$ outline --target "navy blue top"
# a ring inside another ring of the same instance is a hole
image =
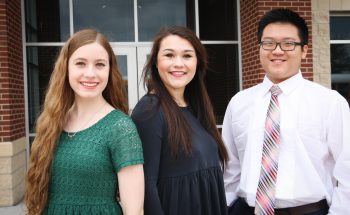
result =
[[[143,146],[144,155],[145,187],[145,202],[144,209],[145,215],[175,215],[179,214],[184,215],[193,215],[197,214],[206,215],[216,215],[227,214],[227,210],[223,179],[223,174],[220,165],[218,146],[215,140],[202,126],[199,121],[193,114],[190,108],[185,108],[179,107],[192,129],[192,151],[190,155],[187,155],[180,149],[177,159],[172,157],[167,136],[167,128],[162,108],[158,106],[158,100],[156,96],[152,95],[145,95],[139,102],[133,111],[132,118],[138,130]]]

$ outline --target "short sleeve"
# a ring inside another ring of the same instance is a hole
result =
[[[110,137],[109,146],[110,153],[112,162],[113,162],[114,170],[117,172],[124,167],[132,165],[140,164],[144,164],[142,145],[136,128],[134,124],[131,119],[127,116],[122,116],[113,123]]]

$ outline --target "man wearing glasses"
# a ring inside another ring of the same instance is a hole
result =
[[[287,9],[275,9],[265,14],[259,22],[258,31],[258,37],[261,65],[266,74],[262,83],[238,93],[231,100],[226,111],[222,130],[222,134],[229,153],[229,161],[224,174],[227,202],[229,206],[229,214],[238,215],[323,215],[327,214],[336,215],[350,214],[350,115],[348,103],[340,94],[303,78],[300,69],[301,61],[306,58],[308,47],[308,29],[304,19],[294,12]]]

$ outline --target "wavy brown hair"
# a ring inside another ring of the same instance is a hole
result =
[[[185,27],[177,26],[161,29],[155,37],[151,52],[143,71],[144,83],[146,85],[148,93],[154,94],[158,97],[159,105],[163,108],[168,132],[168,141],[170,144],[172,156],[176,157],[180,148],[184,150],[186,154],[190,153],[192,148],[191,137],[192,129],[163,83],[159,75],[159,72],[157,66],[157,56],[163,39],[171,35],[176,35],[188,41],[193,47],[195,51],[197,59],[197,65],[196,72],[194,77],[185,88],[184,97],[186,102],[190,107],[195,115],[199,120],[201,124],[214,138],[218,145],[219,155],[223,168],[228,160],[228,156],[226,148],[221,137],[221,135],[216,126],[216,122],[212,105],[206,89],[204,81],[207,69],[207,53],[204,47],[193,31]]]
[[[48,86],[42,111],[36,122],[36,137],[32,145],[29,168],[27,175],[25,201],[29,215],[33,215],[42,214],[45,208],[49,196],[48,192],[50,177],[50,172],[56,146],[59,137],[66,122],[68,112],[74,102],[74,92],[70,86],[68,79],[68,62],[73,53],[79,48],[85,45],[97,42],[106,50],[109,56],[109,61],[110,69],[108,83],[102,94],[106,101],[115,108],[127,114],[126,100],[124,86],[121,75],[118,69],[117,61],[114,53],[107,39],[100,33],[92,29],[85,29],[74,34],[65,44],[61,50],[56,61]]]

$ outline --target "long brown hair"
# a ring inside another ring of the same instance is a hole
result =
[[[199,120],[201,124],[214,138],[218,145],[220,159],[223,166],[223,168],[228,159],[227,151],[220,134],[216,126],[216,122],[213,109],[204,82],[207,66],[207,53],[205,48],[195,34],[190,29],[179,26],[175,26],[173,27],[161,29],[155,37],[151,52],[143,71],[144,81],[149,93],[154,93],[158,98],[159,104],[163,109],[168,131],[168,141],[170,144],[172,156],[176,157],[180,147],[184,150],[186,154],[190,153],[192,148],[191,139],[191,128],[185,117],[183,115],[161,80],[157,67],[157,57],[162,40],[169,35],[176,35],[186,40],[192,45],[195,50],[197,61],[197,66],[195,76],[185,88],[184,96],[187,103],[191,108],[194,114]]]
[[[36,137],[32,145],[29,168],[27,175],[27,187],[25,196],[25,200],[29,215],[36,215],[42,213],[46,205],[48,198],[48,191],[50,176],[51,165],[54,155],[56,144],[66,122],[67,114],[74,102],[74,93],[68,81],[68,62],[73,53],[82,46],[96,42],[100,44],[107,52],[109,56],[110,71],[107,85],[102,94],[105,100],[115,108],[127,113],[126,100],[122,78],[119,71],[115,55],[107,39],[100,33],[92,29],[86,29],[75,33],[65,44],[61,50],[56,61],[48,86],[42,111],[37,120],[36,127]]]

